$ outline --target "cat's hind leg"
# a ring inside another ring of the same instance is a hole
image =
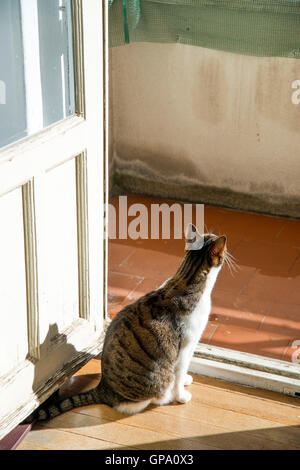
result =
[[[174,381],[167,389],[164,394],[160,397],[151,399],[151,403],[153,404],[163,406],[161,405],[166,405],[174,401],[173,388],[174,390]]]
[[[151,400],[143,400],[145,401],[133,402],[122,402],[118,405],[115,405],[114,408],[117,411],[125,414],[132,415],[140,412],[144,410],[151,402]]]

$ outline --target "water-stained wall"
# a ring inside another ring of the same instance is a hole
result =
[[[293,82],[300,79],[300,61],[296,59],[251,57],[197,47],[175,44],[150,44],[143,43],[110,49],[111,117],[111,147],[110,151],[117,182],[122,189],[173,198],[177,198],[292,216],[300,216],[300,106],[292,102]]]

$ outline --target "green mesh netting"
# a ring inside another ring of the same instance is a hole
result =
[[[300,58],[300,0],[144,0],[109,0],[109,33],[110,47],[121,45],[132,42],[178,43],[256,56],[270,56]]]

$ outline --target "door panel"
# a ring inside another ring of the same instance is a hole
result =
[[[75,161],[71,160],[47,172],[44,181],[45,183],[44,188],[45,202],[44,212],[47,216],[43,227],[45,235],[45,241],[48,270],[47,307],[49,320],[51,324],[56,324],[60,330],[71,324],[72,321],[79,317],[78,286],[78,266],[77,227],[76,194]]]

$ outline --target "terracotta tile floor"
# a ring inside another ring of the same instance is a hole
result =
[[[228,247],[238,263],[238,270],[231,274],[226,265],[221,272],[213,292],[213,304],[210,319],[201,342],[287,361],[291,361],[292,355],[295,350],[292,346],[294,340],[300,340],[300,221],[243,212],[205,205],[204,220],[207,230],[220,235],[226,233],[228,240]],[[109,313],[112,317],[125,306],[146,293],[158,287],[165,280],[174,274],[184,253],[184,241],[173,239],[144,240],[120,239],[109,240],[109,300]],[[150,204],[167,203],[171,205],[175,202],[131,195],[127,199],[128,208],[132,204],[145,204],[150,215]],[[118,218],[118,198],[109,201],[115,207]],[[128,218],[128,225],[138,214]]]

